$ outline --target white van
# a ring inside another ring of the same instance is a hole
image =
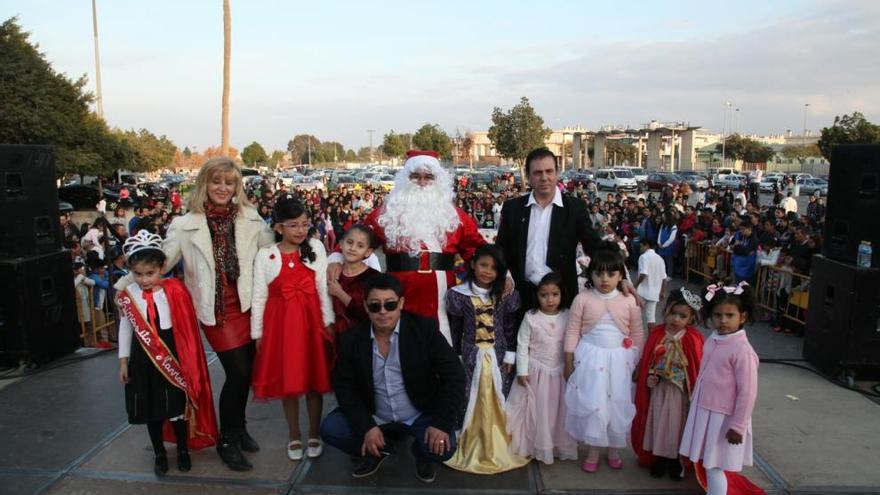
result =
[[[706,173],[714,185],[718,180],[723,175],[735,174],[737,172],[732,168],[708,168]]]
[[[604,189],[633,192],[637,190],[638,186],[636,179],[631,171],[624,169],[600,169],[595,172],[595,178],[598,190]]]

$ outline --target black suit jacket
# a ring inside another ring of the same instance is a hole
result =
[[[439,330],[436,320],[423,318],[405,311],[401,314],[398,348],[404,384],[409,399],[420,412],[431,414],[435,419],[434,426],[448,433],[452,434],[458,423],[460,411],[464,409],[465,374],[461,362]],[[371,322],[367,319],[339,336],[337,358],[333,378],[335,394],[341,410],[357,433],[363,435],[376,424],[372,416],[375,412],[373,371],[372,365],[373,351],[371,335]]]
[[[569,306],[578,292],[576,262],[576,246],[580,241],[586,254],[591,255],[601,240],[592,227],[585,202],[562,192],[563,207],[553,205],[549,235],[546,263],[548,267],[560,274],[563,280],[562,299],[565,306]],[[530,195],[525,195],[505,202],[502,208],[501,217],[496,243],[503,250],[507,263],[515,282],[521,293],[526,286],[525,265],[528,231],[530,220],[531,207],[526,206]],[[536,303],[535,294],[523,294],[523,311]]]

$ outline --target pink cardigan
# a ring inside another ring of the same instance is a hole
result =
[[[758,369],[759,359],[749,342],[745,331],[740,331],[720,340],[712,337],[706,339],[703,350],[703,355],[699,373],[698,386],[700,390],[699,407],[730,416],[730,428],[744,435],[756,401],[758,385]]]
[[[574,352],[582,335],[592,330],[607,309],[618,328],[633,340],[633,346],[641,350],[645,339],[643,330],[642,315],[635,298],[619,293],[616,297],[605,299],[596,294],[591,289],[576,295],[569,312],[569,319],[564,342],[564,352]]]

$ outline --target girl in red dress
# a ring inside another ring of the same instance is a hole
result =
[[[344,260],[342,271],[338,281],[329,280],[329,292],[332,297],[336,323],[335,328],[337,333],[342,333],[361,321],[368,319],[364,304],[364,285],[367,279],[379,272],[369,266],[364,262],[373,252],[375,238],[371,229],[363,224],[355,224],[347,230],[342,240],[341,249]]]
[[[279,244],[259,250],[254,265],[254,285],[251,327],[251,337],[258,343],[254,367],[253,388],[254,398],[258,400],[281,399],[289,428],[288,458],[299,461],[304,455],[299,419],[299,398],[305,394],[309,417],[308,456],[312,459],[321,455],[322,445],[319,436],[320,419],[322,414],[322,395],[331,391],[331,382],[329,369],[329,345],[332,341],[334,318],[331,301],[327,289],[326,269],[328,264],[322,242],[306,237],[311,224],[302,204],[290,197],[278,200],[275,206],[272,221]]]

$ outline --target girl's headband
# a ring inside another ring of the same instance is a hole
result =
[[[684,298],[686,303],[694,310],[698,313],[702,308],[702,303],[700,297],[683,286],[680,290]]]
[[[723,286],[719,284],[713,284],[707,287],[707,292],[705,296],[706,301],[711,301],[714,297],[716,292],[723,290],[726,293],[730,294],[739,295],[743,293],[745,287],[749,285],[746,281],[742,281],[735,286]]]

